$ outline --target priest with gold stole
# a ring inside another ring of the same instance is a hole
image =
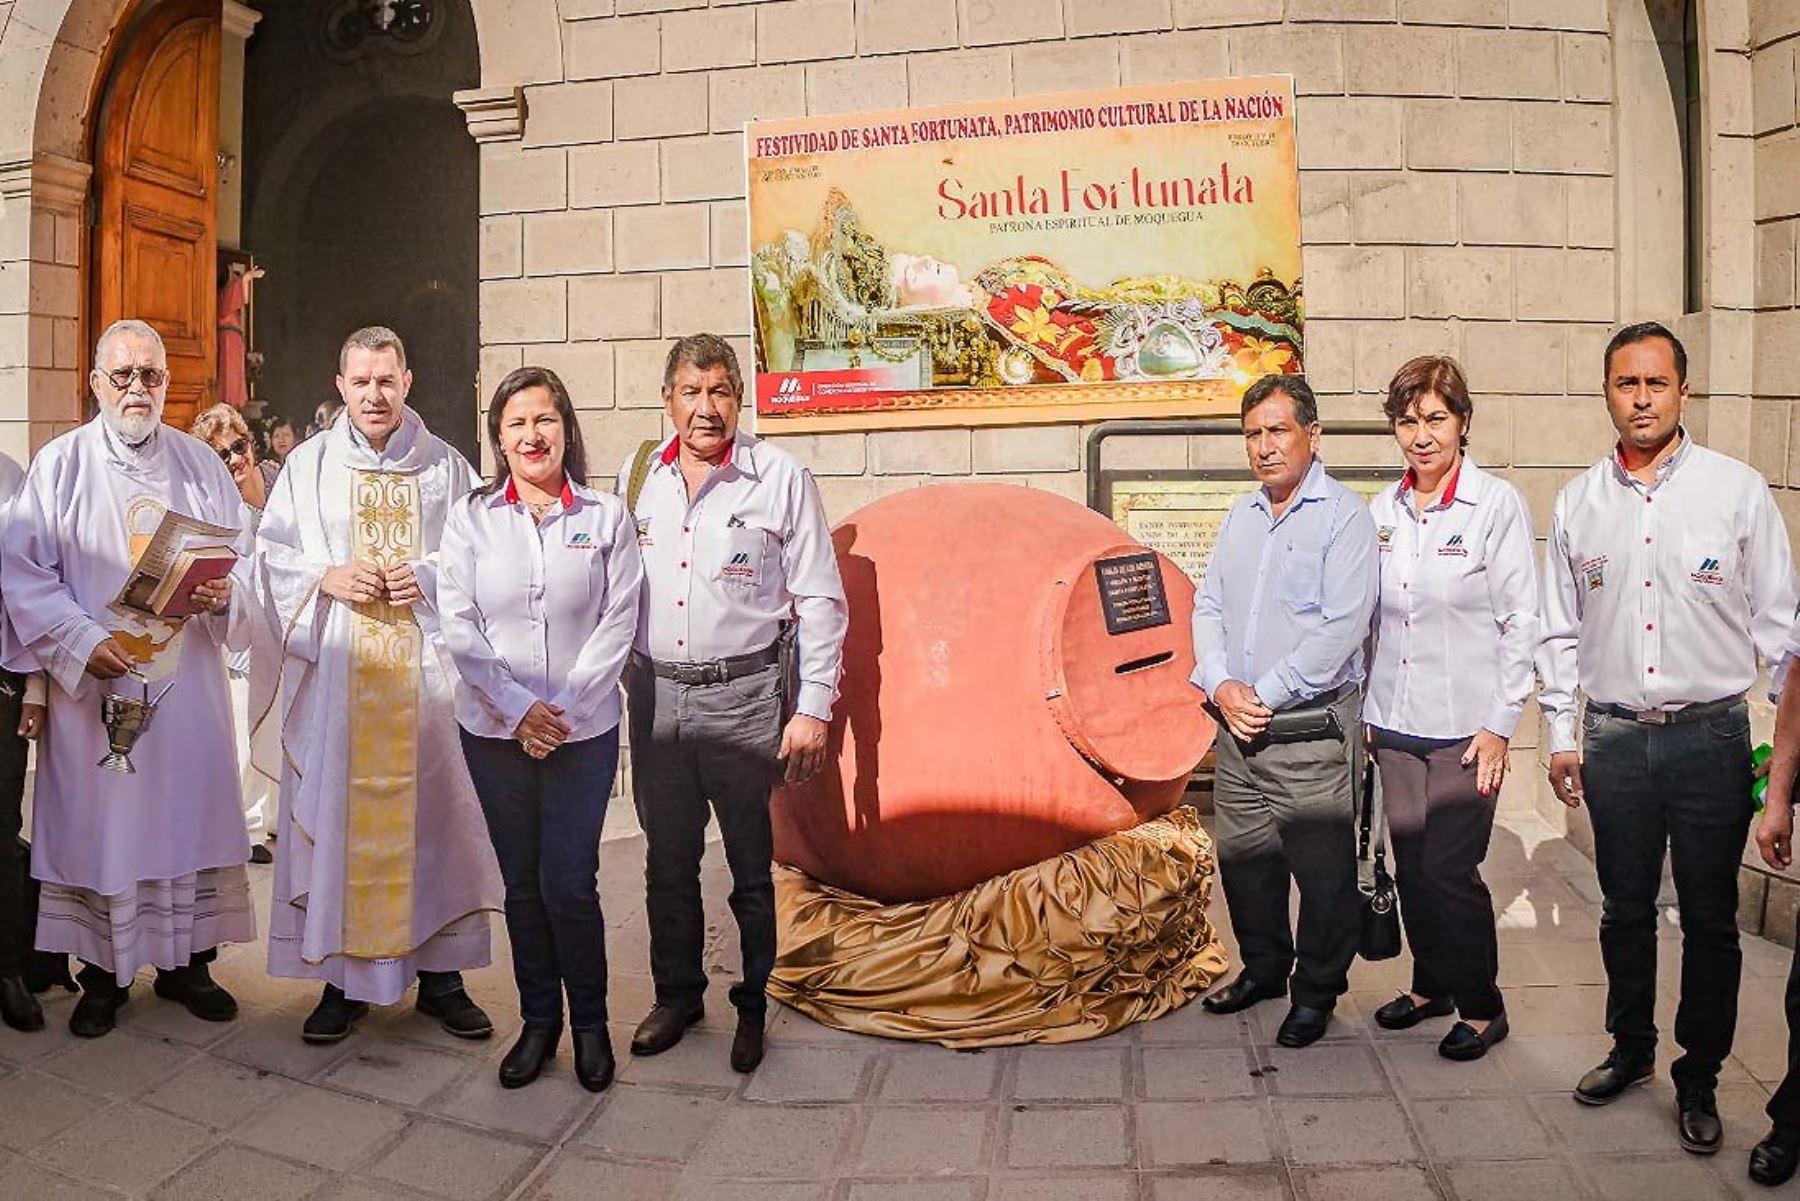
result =
[[[221,943],[253,941],[257,933],[245,866],[249,850],[239,807],[232,714],[221,652],[248,644],[241,561],[227,576],[188,588],[192,616],[162,620],[114,603],[167,513],[235,531],[245,527],[242,500],[221,461],[204,443],[160,424],[169,382],[163,342],[147,323],[121,320],[99,336],[90,383],[101,410],[94,420],[53,440],[35,457],[14,506],[0,555],[0,593],[6,597],[0,640],[8,670],[47,672],[49,721],[39,744],[32,827],[32,871],[43,884],[35,945],[80,957],[82,995],[69,1018],[73,1034],[94,1038],[111,1031],[139,967],[156,967],[155,992],[208,1021],[235,1017],[236,1001],[211,979],[209,966]],[[145,699],[158,702],[121,764],[107,722],[126,732],[120,712],[143,718]]]
[[[492,1023],[464,990],[460,972],[490,962],[489,911],[500,908],[501,878],[460,747],[454,712],[454,670],[439,633],[436,604],[437,553],[448,508],[480,482],[470,465],[405,405],[412,382],[399,336],[372,326],[352,334],[340,353],[337,385],[347,407],[341,419],[290,452],[257,530],[257,571],[283,641],[279,702],[265,719],[282,722],[283,767],[269,949],[271,975],[324,980],[324,994],[302,1030],[304,1040],[321,1044],[342,1039],[370,1004],[394,1004],[418,977],[418,1009],[458,1037],[486,1038]]]

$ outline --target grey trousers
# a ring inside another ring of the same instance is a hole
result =
[[[1246,976],[1272,989],[1288,986],[1295,1004],[1328,1009],[1348,987],[1347,971],[1359,944],[1361,895],[1358,891],[1354,841],[1356,765],[1361,763],[1360,693],[1354,692],[1332,705],[1345,736],[1297,743],[1239,743],[1222,725],[1216,745],[1215,828],[1222,881]],[[1300,904],[1297,928],[1289,925],[1290,878],[1299,888]]]
[[[656,676],[634,659],[626,673],[634,802],[647,843],[646,878],[652,973],[657,1003],[686,1010],[700,1003],[708,981],[702,964],[706,929],[699,874],[709,817],[716,814],[733,884],[728,900],[739,929],[744,978],[729,991],[732,1004],[747,1015],[766,1010],[765,988],[776,954],[771,825],[768,804],[775,777],[782,723],[779,666],[773,666],[740,679],[714,685],[684,685]]]

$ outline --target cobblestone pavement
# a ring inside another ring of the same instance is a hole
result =
[[[1502,960],[1514,1035],[1483,1062],[1455,1066],[1434,1055],[1442,1021],[1403,1036],[1374,1031],[1366,1017],[1406,979],[1405,963],[1359,964],[1328,1038],[1298,1053],[1271,1046],[1284,1006],[1268,1003],[1239,1018],[1212,1018],[1196,1006],[1084,1045],[964,1053],[841,1034],[784,1010],[772,1022],[768,1061],[747,1079],[727,1068],[731,1015],[718,988],[705,1023],[668,1055],[641,1061],[623,1054],[630,1028],[650,1003],[639,839],[626,830],[606,843],[602,864],[620,1081],[598,1098],[574,1084],[565,1047],[553,1070],[527,1090],[502,1092],[493,1073],[518,1024],[504,965],[471,975],[470,986],[500,1027],[490,1043],[459,1043],[403,1005],[373,1015],[338,1047],[306,1047],[297,1036],[315,989],[264,975],[261,945],[229,950],[218,973],[245,1006],[236,1023],[209,1026],[151,995],[144,972],[113,1036],[85,1043],[66,1034],[69,998],[53,1001],[48,1031],[30,1037],[0,1028],[0,1199],[119,1197],[206,1199],[538,1198],[955,1201],[1265,1201],[1533,1201],[1800,1196],[1800,1184],[1773,1194],[1746,1181],[1745,1152],[1765,1130],[1760,1108],[1785,1063],[1781,995],[1787,952],[1749,938],[1737,1052],[1720,1086],[1728,1149],[1710,1161],[1683,1154],[1675,1142],[1667,1077],[1601,1111],[1577,1107],[1567,1090],[1605,1051],[1593,870],[1577,852],[1534,821],[1507,820],[1497,831],[1487,873],[1502,911]],[[725,910],[723,865],[714,845],[706,863],[718,977],[733,972],[735,934]],[[1675,929],[1661,942],[1663,1028],[1672,1014]],[[269,868],[254,868],[265,915]]]

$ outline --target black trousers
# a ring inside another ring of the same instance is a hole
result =
[[[24,677],[0,670],[0,976],[21,976],[34,946],[27,882],[27,860],[20,838],[23,827],[22,807],[28,760],[29,742],[18,735],[23,695]]]
[[[1795,953],[1790,965],[1785,994],[1785,1012],[1788,1031],[1788,1065],[1785,1076],[1767,1103],[1766,1111],[1772,1122],[1777,1125],[1800,1128],[1800,914],[1796,915]]]
[[[1671,1066],[1676,1087],[1712,1087],[1735,1036],[1742,959],[1737,925],[1738,869],[1753,811],[1750,730],[1747,706],[1741,703],[1710,717],[1680,724],[1650,725],[1589,710],[1584,715],[1583,788],[1593,827],[1596,863],[1604,901],[1599,937],[1608,979],[1606,1027],[1621,1052],[1653,1055],[1658,1035],[1655,1022],[1657,897],[1665,854],[1671,863],[1682,929],[1681,987],[1673,1035],[1685,1053]]]
[[[1477,765],[1460,763],[1472,739],[1448,742],[1413,738],[1376,728],[1372,738],[1381,777],[1383,803],[1393,847],[1402,918],[1413,957],[1412,993],[1429,998],[1453,998],[1462,1019],[1491,1021],[1505,1009],[1498,987],[1498,949],[1491,895],[1479,871],[1490,844],[1498,796],[1483,797],[1477,788]]]
[[[701,1002],[707,983],[703,964],[705,921],[699,873],[709,815],[717,818],[733,883],[728,902],[738,925],[744,977],[729,992],[731,1003],[746,1016],[766,1012],[766,985],[777,955],[769,798],[775,778],[782,727],[781,672],[778,665],[720,685],[683,685],[656,676],[635,659],[627,674],[634,801],[647,844],[646,881],[652,970],[657,1004],[687,1009]]]

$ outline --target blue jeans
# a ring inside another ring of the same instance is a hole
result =
[[[484,813],[505,886],[505,913],[523,1021],[529,1026],[560,1027],[563,1022],[563,993],[567,992],[569,1025],[576,1030],[598,1030],[607,1022],[607,973],[603,920],[596,886],[601,832],[618,758],[619,734],[617,727],[599,736],[563,745],[541,761],[531,758],[515,740],[483,738],[461,731],[464,755]]]

